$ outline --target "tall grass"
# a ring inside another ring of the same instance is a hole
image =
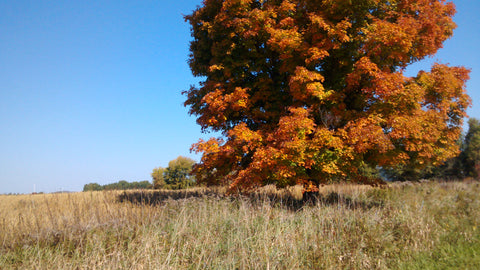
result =
[[[119,200],[118,192],[94,192],[63,194],[0,196],[0,269],[248,269],[480,269],[480,202],[479,198],[480,186],[478,182],[433,183],[393,185],[383,189],[352,185],[326,186],[320,191],[321,199],[313,203],[301,205],[282,199],[288,196],[298,197],[298,191],[280,191],[268,190],[256,197],[225,197],[220,193],[195,191],[196,196],[184,199],[168,194],[154,203],[142,204]],[[281,194],[276,198],[270,194]]]

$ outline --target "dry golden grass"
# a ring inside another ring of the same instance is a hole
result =
[[[84,193],[0,196],[0,269],[258,269],[436,269],[441,268],[476,269],[480,267],[480,202],[479,198],[480,186],[478,182],[432,183],[393,185],[385,189],[354,185],[338,185],[322,187],[319,201],[308,204],[296,200],[301,196],[298,189],[278,191],[272,187],[266,187],[257,196],[243,197],[224,197],[221,190],[196,189],[188,192],[162,192],[149,204],[131,203],[128,199],[148,196],[148,192],[123,197],[125,201],[119,202],[120,192],[88,192]]]

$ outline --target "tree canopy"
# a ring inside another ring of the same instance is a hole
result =
[[[435,54],[445,40],[452,36],[455,24],[452,20],[455,10],[454,4],[442,0],[204,0],[202,5],[185,18],[191,25],[193,41],[190,46],[190,66],[194,75],[204,79],[199,86],[193,86],[187,91],[185,104],[204,131],[220,131],[223,136],[194,144],[191,150],[203,154],[201,161],[194,169],[197,181],[213,185],[229,185],[231,189],[248,189],[271,183],[281,186],[302,184],[309,190],[319,184],[337,180],[358,181],[370,181],[368,172],[377,167],[389,168],[402,164],[415,168],[422,168],[429,165],[436,166],[459,153],[457,141],[470,99],[465,90],[465,83],[469,77],[469,70],[463,67],[453,67],[443,64],[434,64],[430,71],[420,71],[416,77],[406,77],[404,71],[409,64]]]
[[[195,185],[195,179],[191,174],[193,165],[197,162],[187,157],[180,156],[175,159],[170,161],[167,168],[158,167],[153,169],[152,175],[154,186],[154,188],[159,189],[163,188],[168,189],[181,189],[193,186]]]
[[[465,137],[464,144],[464,148],[461,157],[462,161],[464,165],[465,176],[468,176],[476,178],[480,178],[480,122],[478,119],[472,118],[468,120],[469,129]]]

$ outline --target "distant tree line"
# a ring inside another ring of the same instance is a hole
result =
[[[119,190],[140,189],[183,189],[195,186],[196,182],[194,177],[191,173],[193,166],[196,162],[192,159],[180,156],[175,159],[170,161],[167,168],[160,167],[154,168],[151,174],[153,181],[153,185],[150,181],[132,182],[128,182],[124,180],[114,183],[103,185],[96,183],[90,183],[84,185],[83,191]]]
[[[101,185],[97,183],[91,183],[84,185],[83,191],[93,191],[112,190],[119,190],[140,189],[152,189],[153,185],[148,181],[132,182],[128,182],[124,180],[121,180],[121,181],[114,183],[103,185]]]

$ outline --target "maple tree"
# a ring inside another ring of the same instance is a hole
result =
[[[202,5],[184,19],[191,24],[193,40],[190,46],[190,66],[194,75],[204,78],[200,85],[184,92],[187,96],[185,104],[204,131],[220,132],[223,136],[194,144],[191,150],[204,155],[194,169],[197,181],[213,185],[228,185],[231,190],[239,189],[246,190],[272,183],[280,187],[290,185],[303,184],[306,190],[314,190],[318,184],[339,180],[369,182],[364,169],[386,168],[400,164],[421,168],[427,165],[437,165],[459,153],[455,142],[459,137],[465,112],[471,101],[464,88],[470,72],[466,68],[435,64],[430,72],[420,71],[416,77],[406,77],[403,72],[409,64],[434,54],[452,34],[456,24],[451,20],[455,10],[454,4],[439,0],[204,0]]]

